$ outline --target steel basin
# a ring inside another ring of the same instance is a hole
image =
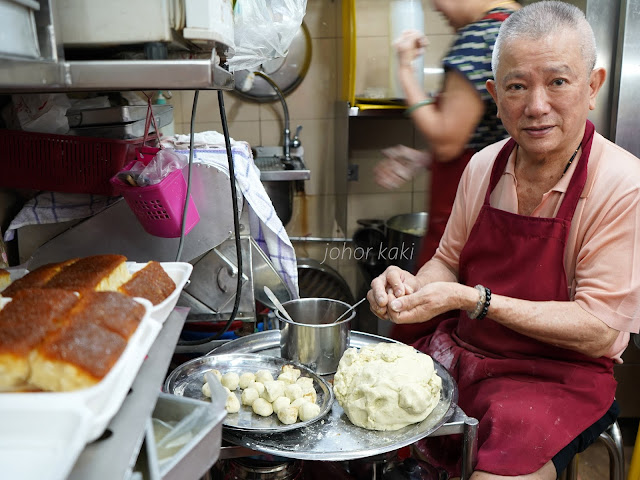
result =
[[[351,307],[347,303],[333,299],[323,298],[303,298],[284,302],[283,306],[294,321],[290,322],[286,319],[276,310],[276,315],[280,321],[281,338],[280,342],[281,356],[286,359],[300,363],[310,368],[320,375],[335,373],[339,362],[344,352],[348,347],[352,320],[355,316],[355,310],[337,323],[331,323]]]

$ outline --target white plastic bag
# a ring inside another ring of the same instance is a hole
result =
[[[71,104],[66,94],[19,94],[12,96],[13,112],[21,129],[25,131],[58,134],[66,134],[69,130],[68,120],[66,116],[66,111],[70,108]]]
[[[234,28],[235,54],[229,61],[229,67],[232,72],[238,70],[254,70],[266,61],[286,56],[289,48],[294,37],[298,32],[305,14],[307,0],[237,0],[234,9]]]

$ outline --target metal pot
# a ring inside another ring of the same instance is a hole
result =
[[[283,306],[294,322],[287,321],[276,309],[276,315],[280,321],[281,336],[280,345],[282,358],[301,363],[321,375],[335,373],[342,355],[348,346],[351,326],[351,322],[355,316],[355,310],[337,323],[333,323],[339,316],[350,308],[349,304],[337,300],[324,298],[303,298],[285,302]]]
[[[402,214],[391,217],[386,223],[386,233],[388,250],[386,252],[386,257],[389,265],[396,265],[403,269],[413,273],[416,269],[422,241],[427,229],[428,213],[424,212],[415,212],[417,213]]]

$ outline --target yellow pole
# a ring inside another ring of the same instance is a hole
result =
[[[342,20],[343,42],[343,61],[342,84],[342,99],[348,101],[352,107],[355,103],[355,87],[356,41],[355,0],[342,0]]]
[[[628,475],[627,480],[640,480],[640,425],[637,432],[637,433],[633,451]]]

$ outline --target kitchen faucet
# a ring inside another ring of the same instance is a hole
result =
[[[288,163],[291,162],[290,148],[298,148],[301,144],[299,137],[302,126],[298,124],[293,140],[290,136],[290,121],[288,107],[283,94],[281,90],[275,82],[266,74],[260,71],[254,71],[253,74],[261,77],[270,84],[278,96],[283,108],[284,114],[283,148],[284,161]]]

